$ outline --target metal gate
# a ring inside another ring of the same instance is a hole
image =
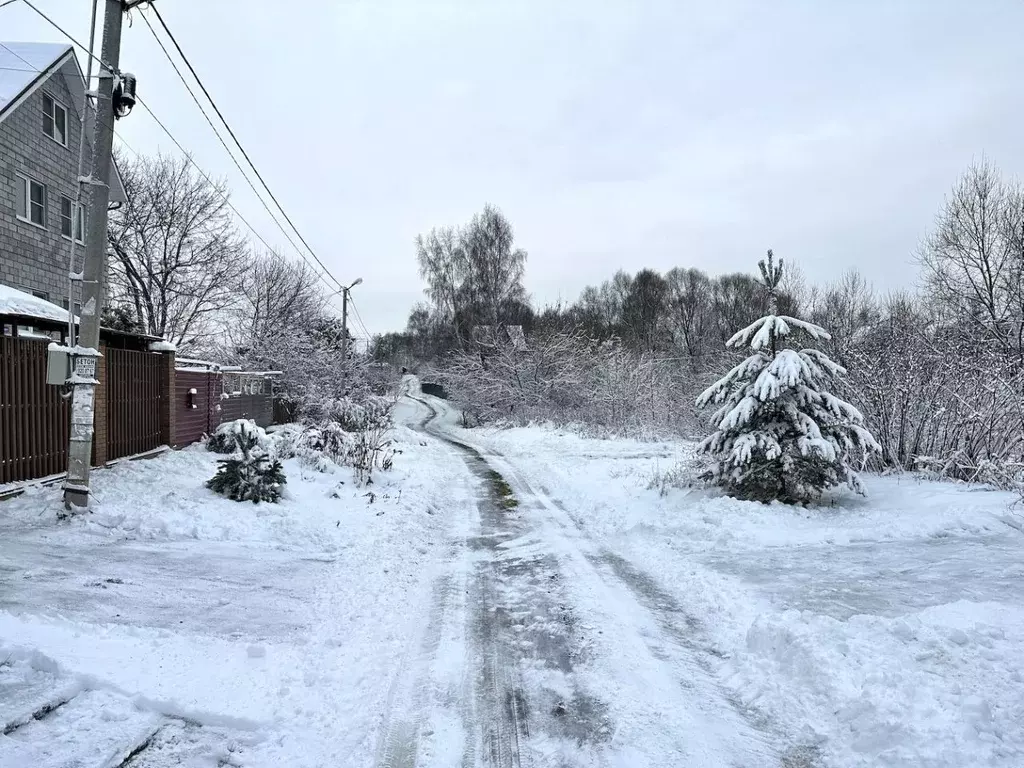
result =
[[[104,349],[107,381],[107,461],[146,452],[165,444],[161,429],[162,404],[167,397],[164,372],[166,363],[161,355],[139,351],[108,348]]]
[[[58,474],[66,470],[69,433],[69,414],[68,401],[61,397],[61,388],[46,384],[47,342],[34,339],[0,336],[0,485]]]

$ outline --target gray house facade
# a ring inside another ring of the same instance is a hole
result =
[[[85,213],[74,204],[78,193],[79,144],[83,123],[82,115],[85,93],[85,80],[71,46],[61,44],[0,42],[0,283],[66,308],[78,309],[80,285],[75,284],[73,296],[68,281],[69,261],[73,253],[75,271],[80,271],[84,255]],[[124,189],[116,172],[111,172],[111,206],[125,202]],[[91,158],[90,138],[95,111],[91,106],[84,120],[87,140],[84,158],[86,170]]]

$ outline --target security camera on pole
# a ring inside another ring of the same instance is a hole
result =
[[[96,104],[90,173],[78,179],[84,188],[87,205],[86,248],[82,278],[82,303],[78,344],[72,350],[72,371],[68,383],[72,386],[71,421],[67,474],[64,490],[64,506],[70,510],[88,508],[90,475],[95,410],[96,366],[100,343],[100,323],[105,291],[107,231],[107,216],[114,119],[127,116],[135,102],[135,77],[119,71],[120,40],[123,14],[144,0],[106,0],[103,37],[97,89],[92,94]]]

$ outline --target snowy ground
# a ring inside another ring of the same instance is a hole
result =
[[[153,745],[130,764],[135,768],[171,765],[308,766],[372,765],[389,683],[424,618],[416,607],[429,603],[431,577],[442,562],[453,519],[448,505],[465,506],[462,461],[431,446],[422,435],[400,427],[396,468],[373,487],[374,497],[353,487],[348,469],[325,475],[286,461],[288,499],[280,505],[237,503],[216,497],[202,485],[214,472],[216,456],[199,447],[95,473],[98,509],[84,519],[56,524],[59,490],[43,490],[0,505],[0,665],[0,719],[0,767],[117,766],[126,753],[160,729]],[[43,719],[31,721],[31,714],[84,691]]]
[[[870,500],[839,498],[833,508],[799,511],[647,487],[689,451],[687,445],[590,440],[548,429],[460,430],[445,403],[420,396],[400,402],[396,470],[381,477],[372,497],[353,487],[347,469],[326,476],[288,461],[288,498],[280,505],[235,504],[203,489],[217,457],[196,448],[96,473],[98,510],[84,519],[57,524],[58,491],[42,490],[0,505],[0,768],[217,766],[316,768],[327,766],[709,766],[935,766],[1024,766],[1024,600],[1021,519],[1003,493],[896,478],[867,478]]]
[[[704,647],[708,667],[740,706],[758,714],[797,744],[810,746],[822,765],[839,766],[1024,766],[1024,518],[1010,495],[978,488],[922,481],[913,477],[865,477],[869,499],[839,495],[832,506],[804,511],[710,497],[705,493],[673,490],[663,496],[648,487],[687,454],[687,445],[587,440],[553,429],[474,430],[460,433],[537,486],[551,491],[583,535],[612,553],[611,567],[624,573],[639,572],[693,621],[688,641]],[[655,621],[679,624],[654,607]]]

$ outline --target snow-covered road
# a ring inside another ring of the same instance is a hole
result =
[[[713,651],[706,646],[699,618],[690,615],[644,571],[601,547],[580,529],[554,495],[536,486],[501,454],[476,448],[467,438],[451,434],[455,416],[441,400],[417,399],[429,412],[425,428],[460,454],[480,483],[469,537],[457,545],[450,576],[445,578],[434,614],[439,625],[426,634],[425,656],[438,652],[437,635],[465,633],[462,659],[421,685],[450,692],[440,709],[409,696],[400,711],[392,711],[383,766],[414,766],[419,731],[435,734],[460,730],[465,742],[462,765],[536,766],[749,766],[812,765],[813,752],[791,743],[763,714],[737,704],[708,668]]]
[[[288,460],[288,495],[279,505],[234,504],[205,490],[216,456],[194,448],[96,473],[97,511],[84,518],[57,524],[58,490],[35,491],[0,506],[0,768],[227,766],[258,768],[513,766],[872,768],[1024,766],[1024,598],[1020,517],[1004,493],[897,478],[869,478],[870,500],[839,499],[836,511],[769,507],[675,490],[659,495],[657,478],[689,451],[687,444],[588,439],[551,429],[464,430],[447,404],[413,391],[397,407],[396,466],[369,490],[352,486],[348,471],[321,473]]]

